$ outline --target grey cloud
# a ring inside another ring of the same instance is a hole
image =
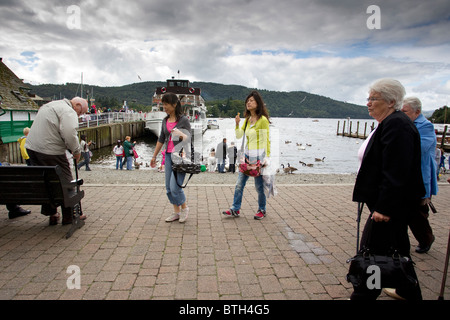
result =
[[[109,1],[103,0],[4,1],[0,2],[0,18],[3,24],[0,41],[4,58],[17,59],[22,51],[33,51],[40,60],[34,73],[19,64],[17,66],[23,77],[34,77],[38,74],[41,82],[70,82],[84,69],[94,85],[120,85],[136,81],[138,72],[144,80],[160,80],[170,76],[179,69],[190,80],[209,81],[248,85],[257,84],[263,88],[278,90],[307,90],[349,101],[365,94],[363,90],[377,76],[397,76],[404,80],[415,79],[418,73],[432,79],[449,79],[449,65],[438,53],[448,51],[446,45],[450,42],[449,0],[421,0],[377,1],[381,11],[382,30],[369,30],[365,24],[369,16],[366,12],[368,6],[375,3],[371,0],[354,1],[314,0],[247,0],[212,1],[196,0]],[[81,12],[81,30],[70,30],[66,24],[68,16],[66,10],[69,5],[79,5]],[[432,68],[431,64],[439,62],[439,66]],[[255,56],[253,52],[264,52]]]

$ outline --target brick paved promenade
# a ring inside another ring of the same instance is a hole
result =
[[[105,299],[219,299],[324,300],[347,299],[353,290],[345,278],[348,268],[346,260],[355,253],[356,237],[356,204],[351,202],[352,185],[278,185],[278,196],[268,199],[267,216],[262,222],[253,219],[257,201],[253,184],[249,180],[240,218],[228,218],[219,213],[232,203],[234,185],[216,186],[190,185],[185,189],[190,207],[190,216],[186,223],[167,223],[163,220],[171,213],[172,208],[167,199],[163,185],[117,185],[111,186],[89,185],[83,187],[86,193],[82,208],[88,216],[85,226],[68,239],[63,238],[69,226],[48,226],[48,218],[40,215],[38,206],[23,206],[33,211],[29,216],[8,220],[5,206],[0,207],[0,299],[86,299],[90,300]],[[437,239],[428,254],[413,254],[424,299],[436,300],[439,295],[449,232],[450,185],[441,185],[439,194],[433,201],[439,213],[429,218]],[[68,289],[67,280],[71,275],[66,270],[73,265],[80,267],[81,289]],[[448,299],[450,295],[450,281],[448,279],[444,297]],[[418,242],[411,236],[412,252]],[[363,227],[368,211],[366,207],[363,216]],[[383,294],[379,299],[391,299]]]

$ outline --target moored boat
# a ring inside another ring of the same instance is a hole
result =
[[[217,120],[215,119],[211,119],[209,120],[208,120],[207,124],[207,128],[210,129],[219,129],[219,125]]]
[[[158,137],[160,133],[162,124],[162,120],[166,117],[166,113],[163,109],[162,104],[160,105],[153,105],[152,108],[151,112],[147,113],[146,116],[146,122],[145,129],[148,130],[156,136]]]
[[[201,93],[201,89],[197,88],[191,87],[189,80],[174,79],[175,78],[170,79],[166,80],[166,87],[157,87],[153,96],[152,103],[152,112],[147,114],[146,125],[146,129],[148,130],[158,137],[160,133],[163,120],[167,114],[163,111],[161,98],[167,92],[175,93],[179,98],[185,114],[189,119],[191,123],[191,130],[199,130],[203,134],[207,129],[206,105]]]

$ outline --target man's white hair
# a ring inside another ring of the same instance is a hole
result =
[[[411,107],[411,108],[414,112],[419,111],[421,112],[422,110],[422,105],[420,100],[416,97],[408,97],[403,100],[403,105],[406,105]]]

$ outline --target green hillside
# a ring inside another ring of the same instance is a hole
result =
[[[335,100],[322,96],[300,91],[284,92],[265,90],[258,90],[262,95],[272,117],[289,117],[303,118],[307,117],[316,118],[356,118],[363,119],[370,118],[366,107]],[[112,110],[119,109],[123,104],[123,100],[127,101],[128,106],[137,110],[148,111],[152,101],[152,97],[156,87],[165,86],[166,82],[142,82],[116,87],[105,87],[84,85],[84,97],[93,95],[97,106],[110,108]],[[252,89],[237,85],[227,85],[205,82],[191,82],[192,86],[201,88],[203,97],[207,104],[209,113],[213,116],[224,117],[234,115],[235,108],[242,111],[244,99]],[[67,83],[62,85],[48,84],[35,86],[29,85],[34,93],[42,97],[48,97],[54,99],[71,98],[76,95],[80,96],[80,85],[75,83]]]

